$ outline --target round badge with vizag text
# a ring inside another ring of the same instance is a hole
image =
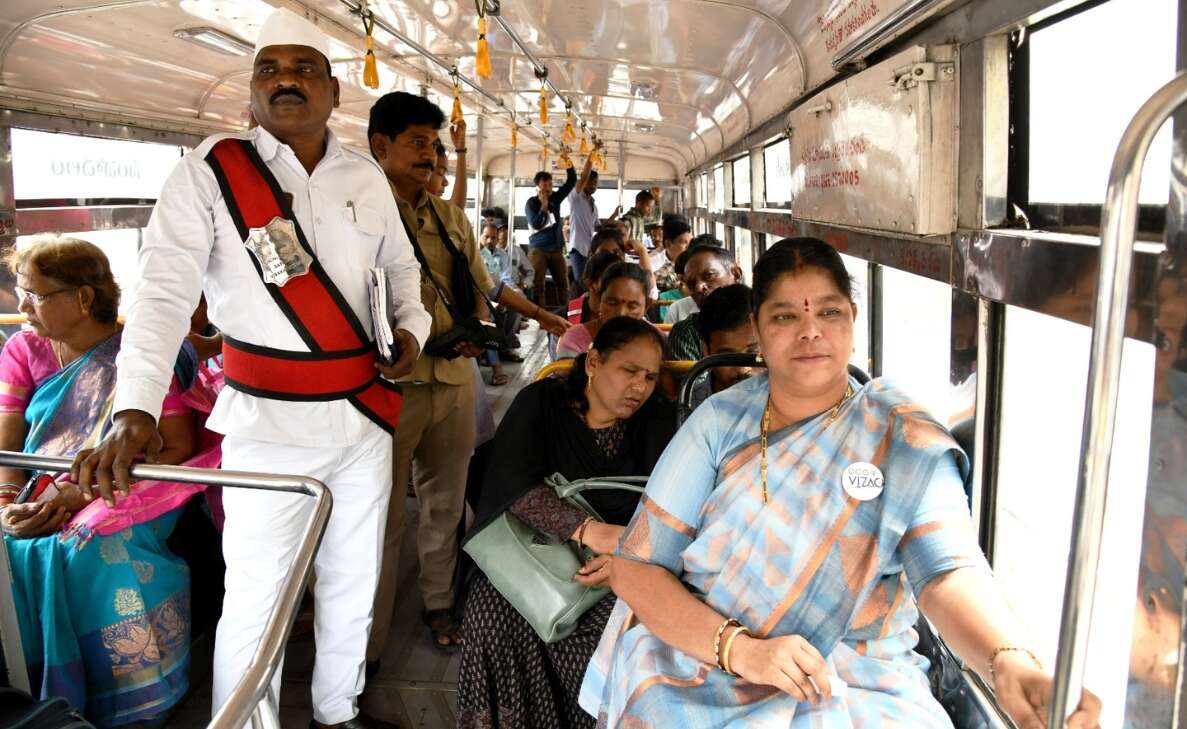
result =
[[[842,485],[845,491],[850,497],[863,502],[872,500],[880,496],[884,488],[884,477],[879,468],[870,463],[864,462],[855,462],[846,467],[842,475]]]

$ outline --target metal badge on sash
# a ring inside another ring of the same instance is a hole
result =
[[[261,267],[264,280],[282,288],[289,280],[307,274],[313,263],[313,259],[299,243],[294,222],[280,217],[274,217],[266,226],[259,228],[251,228],[244,244],[253,255]]]

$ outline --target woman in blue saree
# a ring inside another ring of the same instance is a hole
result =
[[[201,488],[144,481],[113,505],[84,498],[65,477],[32,494],[26,503],[12,503],[28,474],[16,469],[0,469],[0,520],[14,575],[14,590],[23,647],[35,694],[64,697],[99,727],[149,725],[161,718],[186,691],[189,654],[189,578],[187,566],[164,546],[184,502]],[[119,292],[102,251],[87,242],[61,238],[34,243],[9,257],[18,285],[18,296],[32,328],[14,335],[0,355],[0,448],[49,455],[71,455],[98,442],[109,419],[121,333],[116,318]],[[159,463],[217,466],[218,448],[206,448],[197,458],[194,410],[201,397],[185,393],[198,371],[191,346],[178,357],[177,375],[161,411]]]
[[[1051,682],[1012,624],[974,535],[962,484],[968,461],[947,431],[894,386],[880,379],[862,386],[847,374],[855,313],[850,280],[838,253],[820,240],[801,238],[779,241],[754,267],[754,320],[767,371],[714,396],[694,412],[660,459],[612,563],[611,586],[620,598],[584,679],[580,704],[604,726],[640,728],[665,726],[857,729],[892,727],[951,729],[952,723],[928,689],[925,659],[913,652],[920,609],[955,651],[992,685],[1000,704],[1023,729],[1045,726]],[[1100,702],[1087,691],[1067,724],[1082,729],[1098,726]]]

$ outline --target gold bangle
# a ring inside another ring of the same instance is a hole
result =
[[[1001,653],[1008,652],[1018,652],[1025,653],[1032,661],[1039,670],[1042,670],[1042,664],[1036,656],[1030,649],[1024,647],[1004,646],[993,650],[990,656],[988,664],[991,681],[991,683],[995,682],[996,678],[994,666],[996,659]]]
[[[588,516],[579,527],[577,535],[577,540],[579,551],[584,549],[585,547],[583,540],[586,529],[591,522],[595,520],[593,516]]]
[[[726,618],[717,629],[714,641],[714,652],[718,668],[724,671],[728,672],[724,665],[722,660],[721,639],[724,632],[730,625],[740,626],[740,622],[733,618]]]
[[[744,626],[739,623],[735,629],[726,640],[722,653],[722,658],[723,670],[731,676],[739,675],[733,671],[730,661],[730,655],[732,644],[737,636],[741,633],[745,632],[748,636],[752,633]]]

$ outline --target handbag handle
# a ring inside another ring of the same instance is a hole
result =
[[[553,489],[560,499],[580,508],[601,521],[601,517],[597,513],[580,495],[583,491],[592,490],[615,490],[630,491],[641,494],[645,492],[644,486],[639,484],[646,484],[648,477],[640,476],[609,477],[582,479],[570,482],[562,475],[557,473],[545,478],[545,485]]]

